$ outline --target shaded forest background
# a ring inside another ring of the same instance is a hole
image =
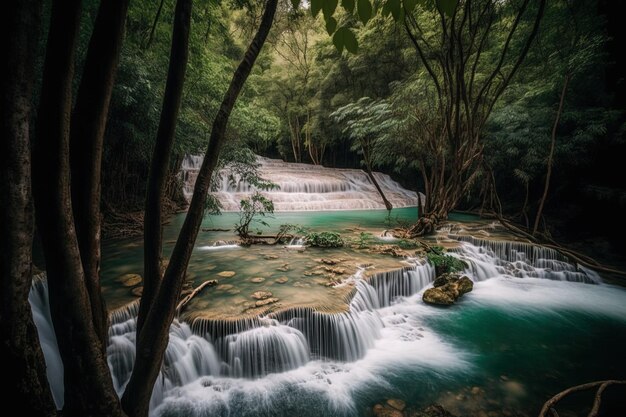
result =
[[[556,133],[552,176],[539,228],[556,237],[605,260],[625,252],[624,228],[619,220],[626,205],[626,190],[623,183],[622,162],[626,149],[624,57],[620,52],[625,40],[619,26],[617,5],[607,0],[549,1],[539,31],[525,61],[494,108],[484,130],[485,169],[456,207],[463,210],[498,209],[518,223],[532,228],[544,187],[553,126],[565,79],[569,80]],[[342,17],[355,32],[359,46],[357,54],[337,52],[322,20],[307,13],[294,13],[286,2],[279,6],[273,29],[230,119],[225,159],[247,148],[260,155],[333,167],[362,167],[370,163],[374,169],[387,172],[409,189],[424,190],[418,164],[421,149],[419,124],[432,108],[433,88],[403,26],[377,14],[365,26],[351,16]],[[156,135],[169,58],[175,1],[130,2],[125,39],[110,108],[103,153],[103,208],[106,234],[115,235],[121,223],[132,222],[132,214],[142,211],[149,168],[149,159]],[[210,136],[211,124],[231,76],[263,10],[252,2],[232,1],[199,3],[193,8],[188,69],[168,183],[169,212],[185,207],[177,172],[185,154],[201,154]],[[76,74],[80,73],[99,2],[87,1],[84,6]],[[483,53],[494,61],[503,39],[493,39]],[[437,25],[424,25],[425,37],[436,34]],[[345,122],[356,115],[363,122],[358,126]],[[368,136],[367,148],[363,148],[362,137]]]

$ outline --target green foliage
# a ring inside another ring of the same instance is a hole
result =
[[[373,239],[373,237],[372,233],[366,232],[360,232],[358,236],[355,240],[355,243],[359,249],[362,249],[367,248]]]
[[[250,226],[253,222],[268,227],[268,223],[263,218],[270,216],[274,211],[274,206],[272,201],[258,192],[254,192],[250,197],[240,201],[239,221],[235,226],[235,230],[236,234],[243,238],[249,237],[250,230]],[[260,230],[256,232],[260,235]]]
[[[322,232],[309,232],[303,237],[307,245],[315,247],[334,248],[343,247],[345,243],[344,242],[339,233],[333,232],[329,232],[326,231]]]
[[[438,274],[449,272],[459,272],[466,268],[466,264],[461,260],[450,255],[442,253],[438,253],[433,251],[426,254],[428,260],[436,269]]]
[[[407,13],[412,13],[419,3],[424,7],[435,7],[447,16],[452,16],[458,4],[458,0],[385,0],[378,2],[371,0],[358,0],[356,6],[354,0],[342,0],[342,11],[338,11],[338,0],[310,0],[310,11],[313,17],[317,17],[322,10],[328,33],[333,36],[333,42],[340,54],[345,49],[352,53],[356,53],[359,45],[353,29],[346,24],[335,30],[337,23],[336,15],[355,16],[365,25],[375,14],[380,13],[383,17],[392,16],[395,22],[402,23]],[[290,0],[295,11],[299,8],[301,1],[297,0]],[[343,19],[346,23],[350,19]]]
[[[395,243],[402,249],[414,249],[420,247],[419,243],[415,240],[411,239],[401,239],[396,242]]]

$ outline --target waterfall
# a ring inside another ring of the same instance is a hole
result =
[[[368,352],[379,352],[382,344],[387,349],[396,342],[418,342],[424,338],[427,347],[436,342],[415,318],[405,314],[411,310],[424,315],[439,311],[425,306],[415,295],[431,284],[435,277],[434,267],[417,259],[410,259],[412,266],[364,277],[363,269],[342,285],[354,285],[345,310],[337,312],[317,311],[310,308],[292,308],[271,313],[267,316],[225,320],[196,319],[190,324],[175,320],[170,328],[169,341],[162,367],[154,388],[150,404],[152,411],[184,386],[201,384],[206,387],[217,381],[253,381],[270,375],[287,374],[316,366],[337,366],[340,362],[351,363],[362,360],[372,360]],[[467,272],[476,282],[495,277],[542,278],[553,280],[598,283],[600,279],[595,272],[572,264],[563,256],[554,250],[522,242],[509,242],[481,239],[465,236],[454,236],[462,244],[449,252],[469,263]],[[121,395],[130,377],[135,359],[135,337],[138,302],[110,312],[109,343],[107,347],[107,357],[116,391]],[[36,278],[33,283],[29,297],[48,367],[48,376],[58,408],[63,405],[63,371],[49,312],[46,279]],[[439,343],[437,349],[427,350],[430,354],[445,350],[447,345]],[[216,385],[218,391],[224,385]]]
[[[272,200],[276,211],[309,211],[332,210],[385,209],[383,201],[364,170],[352,169],[336,169],[320,166],[297,163],[289,163],[279,160],[257,157],[260,175],[265,179],[279,186],[277,190],[261,192]],[[228,169],[225,169],[217,189],[214,193],[223,206],[223,211],[238,211],[240,200],[247,197],[256,189],[242,180],[233,184],[229,179]],[[374,175],[388,200],[397,208],[417,205],[417,196],[415,192],[404,189],[387,174],[376,172]],[[180,175],[184,185],[183,190],[186,197],[190,199],[198,172],[203,160],[201,156],[186,155],[182,162]]]
[[[565,256],[553,249],[525,242],[481,239],[470,236],[457,235],[452,237],[462,242],[460,247],[454,250],[459,257],[467,261],[471,266],[471,273],[476,280],[483,280],[502,275],[522,278],[527,277],[596,284],[600,282],[598,274],[591,270],[569,262]]]
[[[60,355],[50,313],[50,308],[48,298],[48,286],[45,277],[45,273],[33,278],[31,289],[29,295],[29,302],[31,306],[34,322],[36,326],[40,342],[46,363],[47,373],[47,377],[57,409],[62,409],[64,403],[63,368],[63,364]]]

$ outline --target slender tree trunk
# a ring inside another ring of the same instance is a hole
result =
[[[126,411],[132,417],[147,417],[150,396],[161,366],[169,338],[169,328],[174,317],[185,274],[203,217],[205,204],[212,175],[216,167],[221,149],[225,139],[226,126],[234,105],[241,90],[265,41],[272,24],[278,0],[268,0],[260,25],[255,36],[233,76],[232,80],[213,123],[208,148],[195,184],[194,192],[186,218],[176,243],[155,300],[147,316],[137,343],[137,355],[132,374],[122,400]]]
[[[393,205],[391,203],[386,197],[380,186],[377,181],[370,167],[366,163],[366,171],[368,176],[374,185],[383,200],[385,206],[388,211],[392,210],[393,209]]]
[[[150,32],[149,37],[146,43],[145,49],[149,48],[153,40],[156,29],[162,10],[164,4],[164,0],[161,0],[154,19],[153,22]]]
[[[64,365],[64,383],[65,387],[64,416],[123,416],[114,388],[102,346],[93,326],[93,319],[73,220],[70,190],[69,137],[74,53],[77,40],[81,9],[79,0],[54,0],[52,7],[37,127],[37,139],[33,151],[33,191],[35,203],[37,224],[41,237],[47,272],[51,313],[60,352]]]
[[[532,234],[535,235],[538,229],[544,206],[548,194],[550,183],[553,166],[553,162],[556,142],[556,137],[558,125],[562,114],[567,89],[570,79],[570,74],[566,74],[560,96],[559,104],[553,125],[551,135],[551,142],[547,165],[547,170],[543,193],[540,200],[534,224]]]
[[[191,21],[192,0],[177,0],[168,75],[156,140],[152,155],[146,194],[144,222],[144,261],[143,294],[141,298],[138,316],[137,331],[140,335],[146,317],[157,294],[161,279],[163,202],[169,170],[170,156],[175,136],[175,132],[181,101],[188,57],[189,36]]]
[[[0,291],[0,368],[10,380],[3,392],[3,406],[7,410],[19,410],[19,414],[38,417],[55,415],[55,408],[46,376],[46,368],[28,299],[32,276],[33,211],[31,189],[30,135],[29,128],[36,51],[41,27],[41,2],[34,0],[25,0],[17,2],[9,2],[3,9],[3,23],[0,35],[4,54],[0,67],[3,75],[0,81],[0,179]]]
[[[389,202],[373,174],[371,167],[371,154],[369,148],[365,144],[361,143],[361,147],[363,151],[363,155],[367,174],[370,180],[373,184],[377,190],[382,199],[387,210],[390,211],[393,209],[393,205]]]
[[[108,335],[108,315],[100,287],[101,185],[101,173],[103,142],[110,100],[122,46],[125,23],[129,0],[101,1],[89,46],[71,123],[70,146],[72,206],[87,290],[89,294],[94,326],[104,350],[106,348]]]

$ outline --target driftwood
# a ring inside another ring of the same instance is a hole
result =
[[[178,304],[176,309],[179,313],[183,308],[198,294],[207,286],[214,286],[219,282],[216,280],[207,280],[194,289],[194,290],[183,298]]]
[[[228,232],[232,229],[222,228],[202,228],[201,230],[204,232]]]
[[[561,400],[565,397],[575,392],[585,391],[594,388],[599,387],[595,396],[593,406],[587,417],[596,417],[600,409],[602,395],[605,389],[609,386],[618,384],[622,385],[626,384],[626,380],[606,380],[604,381],[598,381],[571,387],[555,395],[544,404],[539,414],[539,417],[546,417],[550,411],[552,416],[558,416],[553,407]]]

